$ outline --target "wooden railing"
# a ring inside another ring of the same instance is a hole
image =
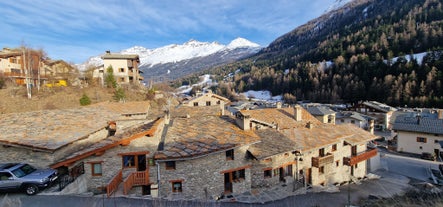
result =
[[[107,195],[108,197],[117,190],[117,189],[119,185],[122,181],[122,170],[119,170],[119,171],[111,180],[107,185],[106,187]]]
[[[343,160],[343,164],[345,165],[352,166],[360,162],[368,159],[377,155],[377,149],[375,148],[370,148],[365,151],[349,157],[344,157]]]
[[[334,162],[334,158],[333,154],[327,154],[326,156],[318,157],[312,157],[312,166],[315,167],[319,168],[321,166],[332,163]]]
[[[142,171],[132,172],[124,181],[124,194],[127,195],[130,189],[135,186],[146,185],[150,184],[149,183],[149,170],[145,170],[147,171]]]

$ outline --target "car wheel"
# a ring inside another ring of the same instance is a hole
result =
[[[34,195],[38,192],[38,188],[37,186],[33,184],[30,184],[25,186],[25,191],[27,195]]]

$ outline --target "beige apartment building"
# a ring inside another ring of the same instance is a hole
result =
[[[135,54],[127,54],[111,53],[110,51],[106,51],[106,53],[101,57],[103,60],[103,65],[99,67],[93,71],[93,78],[98,78],[100,82],[103,86],[106,75],[108,67],[112,67],[114,77],[118,84],[130,84],[128,83],[136,84],[140,84],[143,78],[140,74],[141,72],[138,67],[139,63],[140,63],[139,56]]]

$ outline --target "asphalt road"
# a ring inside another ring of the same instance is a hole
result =
[[[374,173],[381,176],[381,179],[376,179],[364,181],[359,184],[353,184],[340,187],[340,192],[330,193],[325,192],[317,193],[310,193],[289,197],[282,200],[264,204],[253,204],[233,203],[215,202],[207,203],[184,201],[163,201],[147,199],[133,198],[109,198],[98,196],[65,196],[43,195],[29,196],[22,194],[16,193],[4,195],[0,195],[0,207],[8,206],[57,207],[86,207],[112,207],[153,206],[158,207],[179,206],[183,207],[190,206],[194,207],[205,206],[257,206],[276,207],[311,206],[334,207],[343,206],[348,203],[348,197],[352,204],[358,204],[359,200],[367,198],[371,195],[379,197],[389,197],[396,194],[400,194],[412,186],[407,183],[411,180],[406,176],[423,181],[430,181],[427,171],[428,167],[437,167],[439,163],[408,157],[400,156],[381,151],[381,165],[385,168]]]

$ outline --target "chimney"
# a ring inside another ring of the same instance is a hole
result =
[[[280,101],[276,103],[276,108],[279,109],[282,107],[282,103]]]
[[[369,125],[369,132],[372,134],[374,134],[374,120],[370,120]]]
[[[312,123],[310,122],[308,122],[306,126],[308,129],[312,129],[314,127]]]
[[[244,115],[240,113],[242,112],[237,112],[236,117],[236,122],[237,124],[241,129],[247,131],[245,130],[250,130],[251,128],[251,123],[250,119],[251,119],[249,115]]]
[[[438,112],[438,119],[442,120],[443,118],[443,109],[439,109]]]
[[[110,54],[110,50],[108,50],[107,49],[106,54]]]
[[[302,121],[302,110],[301,106],[297,105],[294,107],[294,117],[296,121]]]

